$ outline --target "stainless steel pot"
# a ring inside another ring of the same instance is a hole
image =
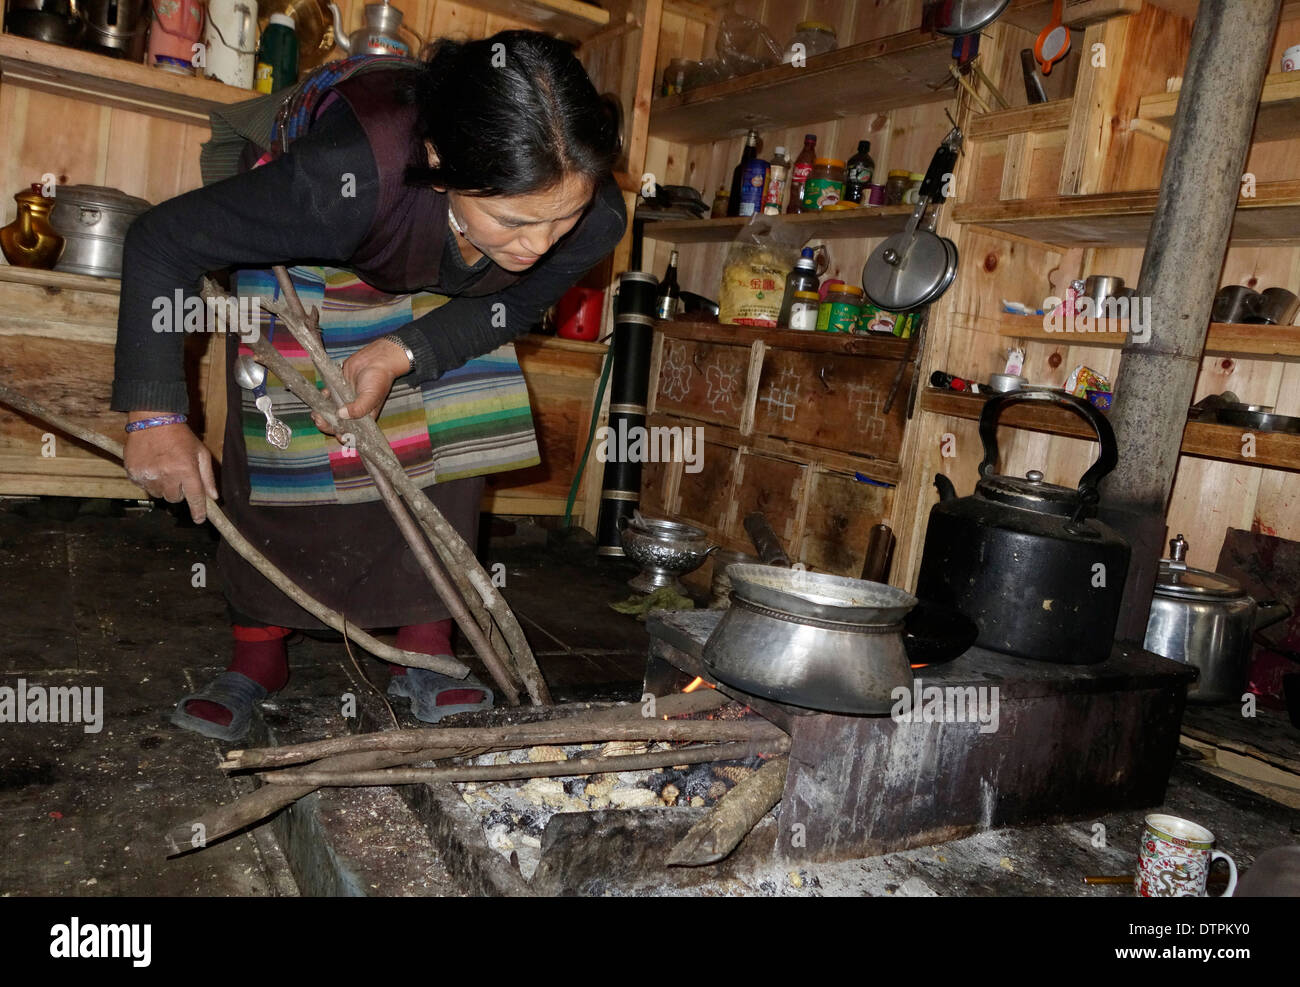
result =
[[[55,231],[65,238],[66,248],[55,270],[102,277],[121,277],[123,243],[127,229],[136,218],[152,206],[148,201],[111,188],[93,186],[72,185],[57,187],[50,221]]]
[[[1276,602],[1257,604],[1236,581],[1217,573],[1188,567],[1184,561],[1188,544],[1181,534],[1171,542],[1171,557],[1161,562],[1144,643],[1145,650],[1197,667],[1200,679],[1188,688],[1188,701],[1203,704],[1240,701],[1247,681],[1254,631],[1288,617],[1291,608]]]
[[[5,29],[12,34],[59,45],[74,46],[80,40],[87,26],[72,0],[9,0],[5,17]]]
[[[731,565],[727,571],[732,584],[732,603],[705,644],[702,659],[718,680],[764,698],[816,710],[852,714],[888,714],[894,703],[894,689],[912,687],[912,673],[903,638],[903,620],[917,603],[916,597],[892,586],[842,577],[757,565]]]
[[[92,49],[136,62],[142,60],[149,30],[149,12],[145,0],[79,0],[79,8],[87,24],[87,31],[82,41]]]

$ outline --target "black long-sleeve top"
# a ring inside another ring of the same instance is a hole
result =
[[[125,242],[112,409],[187,412],[188,399],[183,367],[183,334],[153,331],[154,299],[171,300],[177,288],[197,293],[202,274],[230,267],[317,264],[347,268],[387,292],[431,291],[456,296],[471,290],[496,266],[486,257],[471,267],[464,262],[450,229],[431,237],[427,216],[446,216],[446,195],[426,187],[407,191],[421,207],[404,211],[394,227],[376,229],[382,179],[367,134],[347,103],[339,99],[278,159],[252,170],[163,202],[132,223]],[[456,297],[397,332],[415,356],[410,383],[429,381],[525,333],[562,294],[610,252],[624,233],[627,214],[617,185],[611,177],[601,184],[578,224],[516,282],[492,294]],[[361,248],[396,242],[406,253],[404,284],[374,283],[363,266],[349,263]]]

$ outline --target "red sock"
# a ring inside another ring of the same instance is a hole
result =
[[[395,644],[400,649],[428,655],[453,655],[450,639],[452,628],[452,619],[406,626],[399,629]],[[437,706],[481,703],[485,694],[481,689],[447,689],[437,696]],[[409,670],[406,666],[390,664],[393,675],[406,675]]]
[[[399,649],[427,655],[454,655],[450,641],[452,629],[452,619],[445,620],[405,626],[398,629],[395,645]],[[390,663],[390,669],[393,675],[405,675],[408,667]]]
[[[227,670],[241,673],[259,683],[270,692],[278,691],[287,683],[288,673],[286,638],[291,632],[285,627],[248,627],[232,624],[234,641],[233,658]],[[196,700],[186,704],[185,713],[225,726],[233,720],[231,711],[216,703]]]

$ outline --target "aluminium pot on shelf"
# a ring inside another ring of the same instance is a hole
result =
[[[127,229],[136,218],[152,206],[149,202],[112,188],[82,185],[57,186],[55,193],[55,204],[51,212],[50,225],[66,240],[66,247],[54,270],[70,273],[116,278],[121,276],[123,247]]]
[[[917,587],[918,597],[960,610],[979,627],[977,646],[1028,659],[1072,664],[1089,664],[1103,661],[1110,656],[1130,555],[1129,545],[1115,530],[1096,519],[1099,481],[1118,463],[1114,432],[1105,417],[1087,401],[1060,392],[1032,389],[996,396],[986,403],[978,425],[984,454],[974,495],[958,498],[946,476],[935,476],[943,499],[931,509]],[[997,422],[1004,409],[1023,402],[1058,405],[1077,413],[1093,427],[1101,450],[1075,489],[1046,483],[1040,471],[1032,470],[1023,478],[996,474],[998,459]]]

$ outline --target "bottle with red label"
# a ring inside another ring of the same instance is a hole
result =
[[[789,204],[786,213],[797,214],[803,211],[803,195],[804,185],[810,176],[816,159],[816,134],[806,134],[804,147],[796,159],[791,172]]]

